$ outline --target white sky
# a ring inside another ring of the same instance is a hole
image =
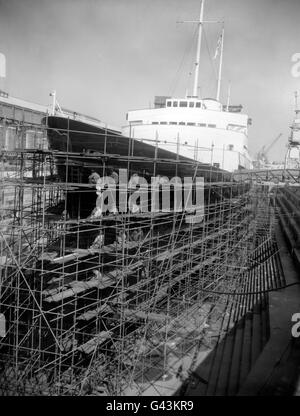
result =
[[[148,107],[156,95],[185,95],[189,83],[195,48],[194,25],[176,24],[177,20],[193,20],[199,17],[200,0],[4,0],[0,0],[0,52],[6,55],[6,78],[1,80],[0,87],[14,96],[44,104],[50,103],[49,92],[56,88],[58,100],[62,106],[97,117],[106,122],[119,126],[124,125],[126,110]],[[280,132],[284,134],[270,153],[270,158],[281,160],[284,154],[294,109],[294,90],[300,91],[300,78],[294,78],[291,74],[291,56],[300,51],[300,0],[206,0],[205,18],[225,18],[224,80],[221,97],[225,104],[228,79],[232,84],[231,104],[242,104],[246,113],[254,120],[249,132],[249,147],[253,154],[264,144],[269,144]],[[213,69],[207,54],[206,42],[213,56],[220,29],[217,25],[208,25],[204,39],[200,81],[201,95],[205,97],[214,96],[216,83]],[[184,54],[187,59],[178,72]]]

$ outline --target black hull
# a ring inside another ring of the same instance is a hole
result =
[[[79,166],[95,169],[100,168],[99,163],[99,159],[105,160],[106,167],[112,169],[127,168],[132,171],[146,175],[155,175],[159,174],[171,177],[176,175],[181,177],[188,176],[194,176],[196,167],[196,176],[204,176],[205,180],[214,181],[223,180],[230,177],[229,173],[202,163],[198,163],[191,159],[185,157],[179,156],[175,153],[155,147],[155,143],[151,145],[122,135],[115,131],[94,126],[80,121],[54,116],[48,117],[48,137],[50,149],[63,153],[59,157],[60,163],[57,165],[63,165],[63,170],[66,170],[66,159],[70,167],[74,163]],[[65,180],[65,174],[59,169],[60,174]],[[78,182],[85,182],[87,178],[85,176]]]
[[[101,128],[75,120],[53,116],[48,118],[48,137],[50,149],[54,152],[57,171],[60,181],[72,184],[73,189],[68,187],[67,209],[71,217],[88,216],[96,205],[96,195],[95,190],[84,186],[89,184],[89,177],[93,171],[102,176],[109,175],[114,171],[118,172],[118,169],[127,169],[128,180],[132,174],[136,173],[144,177],[150,184],[152,176],[162,175],[171,178],[177,176],[181,178],[188,177],[203,177],[205,183],[230,181],[232,177],[230,173],[211,166],[207,164],[198,163],[193,160],[159,148],[148,144],[122,135],[118,132]],[[81,185],[76,188],[76,184]]]

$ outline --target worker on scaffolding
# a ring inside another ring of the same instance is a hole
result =
[[[93,169],[91,174],[88,178],[88,180],[90,184],[94,184],[96,185],[97,183],[101,178],[99,174],[94,170]]]

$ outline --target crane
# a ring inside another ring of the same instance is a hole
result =
[[[257,154],[257,159],[258,163],[264,162],[262,163],[268,163],[267,154],[279,139],[282,135],[282,133],[281,133],[277,136],[276,136],[274,140],[266,147],[266,145],[265,145],[261,148]]]

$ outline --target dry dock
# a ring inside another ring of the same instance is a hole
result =
[[[291,314],[300,313],[299,278],[300,172],[295,170],[275,171],[246,171],[238,175],[229,174],[209,166],[201,173],[206,177],[204,220],[200,222],[186,221],[187,213],[174,211],[154,213],[137,212],[103,215],[95,215],[96,184],[78,180],[98,166],[106,173],[118,156],[109,154],[77,155],[49,151],[46,144],[47,127],[18,111],[4,106],[1,111],[1,151],[0,170],[1,200],[0,243],[0,303],[1,309],[0,368],[0,395],[173,395],[296,394],[299,374],[298,367],[297,339],[291,336]],[[178,161],[153,159],[153,165],[161,164],[178,166]],[[136,159],[131,153],[127,160],[129,172]],[[65,168],[67,180],[62,181],[57,168]],[[13,147],[9,141],[14,133]]]

